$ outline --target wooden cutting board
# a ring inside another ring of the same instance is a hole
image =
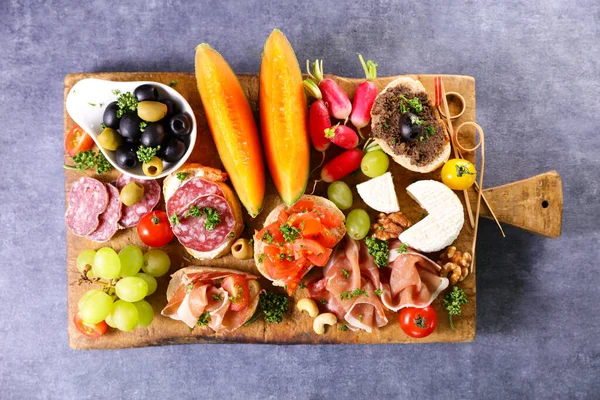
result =
[[[269,324],[259,320],[232,333],[215,333],[209,328],[196,328],[191,332],[184,323],[160,316],[160,311],[167,303],[165,294],[169,276],[158,278],[158,289],[148,300],[154,308],[155,319],[147,329],[139,327],[130,332],[122,332],[112,329],[99,339],[87,339],[77,331],[71,319],[77,310],[77,302],[83,293],[93,287],[87,283],[79,284],[76,258],[81,251],[109,246],[118,251],[127,244],[135,243],[145,252],[148,248],[141,243],[134,228],[118,231],[110,242],[101,244],[77,237],[67,230],[68,329],[70,346],[74,349],[101,349],[139,347],[155,345],[218,342],[302,344],[335,343],[392,343],[465,342],[474,340],[476,328],[476,273],[471,274],[460,285],[466,292],[469,303],[463,307],[463,315],[455,319],[455,330],[450,329],[446,312],[442,309],[440,297],[433,304],[439,314],[439,325],[435,332],[427,338],[416,340],[405,335],[398,326],[396,313],[388,313],[389,324],[371,333],[340,331],[335,327],[329,327],[325,335],[316,335],[312,329],[312,318],[295,310],[296,301],[307,296],[306,289],[298,289],[291,301],[290,312],[281,324]],[[484,191],[501,221],[547,236],[555,237],[560,234],[562,210],[562,192],[560,178],[555,171],[532,178]],[[186,98],[195,112],[198,124],[198,135],[194,151],[189,160],[222,169],[204,114],[193,73],[97,73],[93,74],[72,74],[65,77],[64,97],[79,79],[91,77],[116,81],[153,81],[170,84]],[[402,210],[414,223],[423,217],[423,210],[407,195],[405,188],[412,182],[422,179],[439,179],[439,171],[429,174],[412,173],[391,162],[390,166]],[[186,265],[207,265],[232,268],[259,274],[252,260],[239,261],[229,255],[216,260],[205,261],[193,260],[176,240],[164,248],[172,259],[171,273]],[[466,100],[466,110],[460,118],[454,121],[455,127],[466,121],[475,121],[475,82],[471,76],[443,76],[446,91],[460,92]],[[270,210],[281,203],[268,176],[265,208],[254,221],[245,213],[246,228],[243,237],[250,238],[255,229],[259,229]],[[257,117],[259,80],[257,75],[239,75],[241,84]],[[470,250],[474,232],[467,221],[456,243],[459,250]],[[332,77],[352,96],[360,80]],[[410,75],[421,81],[431,96],[433,92],[433,75]],[[65,194],[82,173],[65,170]],[[114,171],[98,177],[91,172],[87,174],[106,182],[114,181],[119,172]],[[355,174],[344,180],[351,185],[366,179],[362,174]],[[376,84],[380,90],[396,77],[377,78]],[[467,145],[473,144],[474,131],[467,131],[461,140]],[[65,136],[74,124],[65,111],[64,120]],[[327,184],[319,183],[314,194],[325,195]],[[314,151],[311,164],[313,168],[320,163],[321,155]],[[368,209],[354,191],[354,206]],[[309,192],[319,175],[317,170],[309,181]],[[316,267],[304,280],[305,282],[319,275]],[[261,287],[274,290],[268,280],[261,279]],[[328,159],[341,152],[333,147],[328,152]],[[473,205],[477,196],[472,190],[470,196]],[[65,155],[65,164],[72,163],[69,156]],[[488,215],[487,209],[482,206],[482,215]],[[165,209],[162,199],[157,208]],[[371,212],[372,221],[377,213]]]

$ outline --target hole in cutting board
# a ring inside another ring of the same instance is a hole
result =
[[[549,204],[550,203],[546,200],[543,200],[541,204],[543,208],[548,208]]]

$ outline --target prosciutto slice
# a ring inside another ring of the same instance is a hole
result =
[[[390,245],[390,255],[388,267],[383,269],[382,273],[390,276],[382,284],[381,288],[383,292],[382,299],[384,305],[393,312],[405,307],[415,307],[422,308],[431,304],[443,290],[447,288],[449,284],[448,279],[439,276],[439,266],[427,257],[411,249],[404,253],[396,251],[400,246],[400,241],[392,241]]]
[[[232,331],[243,325],[253,314],[257,306],[260,287],[255,276],[238,271],[212,268],[189,267],[174,274],[167,294],[170,298],[166,307],[162,310],[161,314],[176,320],[180,320],[192,329],[197,325],[199,320],[202,316],[210,328],[216,331]],[[230,295],[234,295],[221,286],[222,279],[233,275],[238,275],[247,280],[250,294],[249,305],[242,310],[234,311],[230,309]]]

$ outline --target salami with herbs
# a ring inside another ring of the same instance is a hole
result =
[[[83,177],[72,184],[68,197],[68,206],[65,216],[65,222],[68,229],[76,235],[84,237],[90,234],[96,230],[100,223],[100,216],[107,208],[109,201],[109,195],[106,186],[101,182],[95,179],[87,177]]]
[[[138,182],[144,186],[144,194],[141,200],[132,206],[122,206],[122,215],[118,224],[124,228],[135,227],[142,217],[154,209],[160,200],[160,195],[161,189],[159,184],[153,180],[141,180],[123,174],[119,176],[116,182],[116,186],[119,191],[122,190],[125,185],[132,181]]]
[[[99,224],[96,230],[87,236],[88,239],[97,242],[105,242],[112,238],[119,228],[119,224],[118,223],[122,214],[122,204],[119,195],[119,191],[111,184],[105,184],[109,195],[109,202],[107,208],[99,217]]]
[[[190,249],[201,252],[205,252],[212,251],[223,243],[227,241],[229,235],[233,233],[236,222],[230,206],[224,197],[213,194],[195,198],[192,202],[181,208],[176,213],[175,211],[170,214],[170,219],[173,231],[182,245]]]
[[[209,195],[217,195],[223,197],[224,195],[223,191],[220,186],[214,182],[196,177],[189,180],[179,187],[175,192],[168,200],[166,206],[166,211],[169,216],[174,212],[179,213],[198,197]]]

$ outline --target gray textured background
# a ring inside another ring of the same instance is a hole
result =
[[[0,161],[4,170],[0,180],[1,227],[0,244],[0,398],[387,398],[596,398],[600,395],[599,234],[599,116],[600,4],[596,1],[448,1],[435,5],[423,0],[405,5],[392,1],[339,1],[335,7],[320,1],[299,1],[284,6],[275,1],[206,2],[148,1],[133,7],[123,2],[90,2],[82,8],[66,1],[0,0]],[[71,351],[67,344],[62,151],[63,80],[66,73],[101,71],[193,71],[194,47],[205,40],[221,52],[238,72],[258,72],[262,45],[273,27],[283,29],[301,60],[324,56],[326,72],[350,76],[362,76],[355,54],[357,50],[380,63],[379,74],[424,73],[468,74],[477,78],[478,121],[487,131],[486,186],[502,184],[556,168],[563,175],[565,202],[563,234],[559,240],[548,240],[509,228],[503,241],[490,221],[483,222],[479,239],[477,337],[474,343],[404,346],[326,346],[192,345],[116,351]]]

